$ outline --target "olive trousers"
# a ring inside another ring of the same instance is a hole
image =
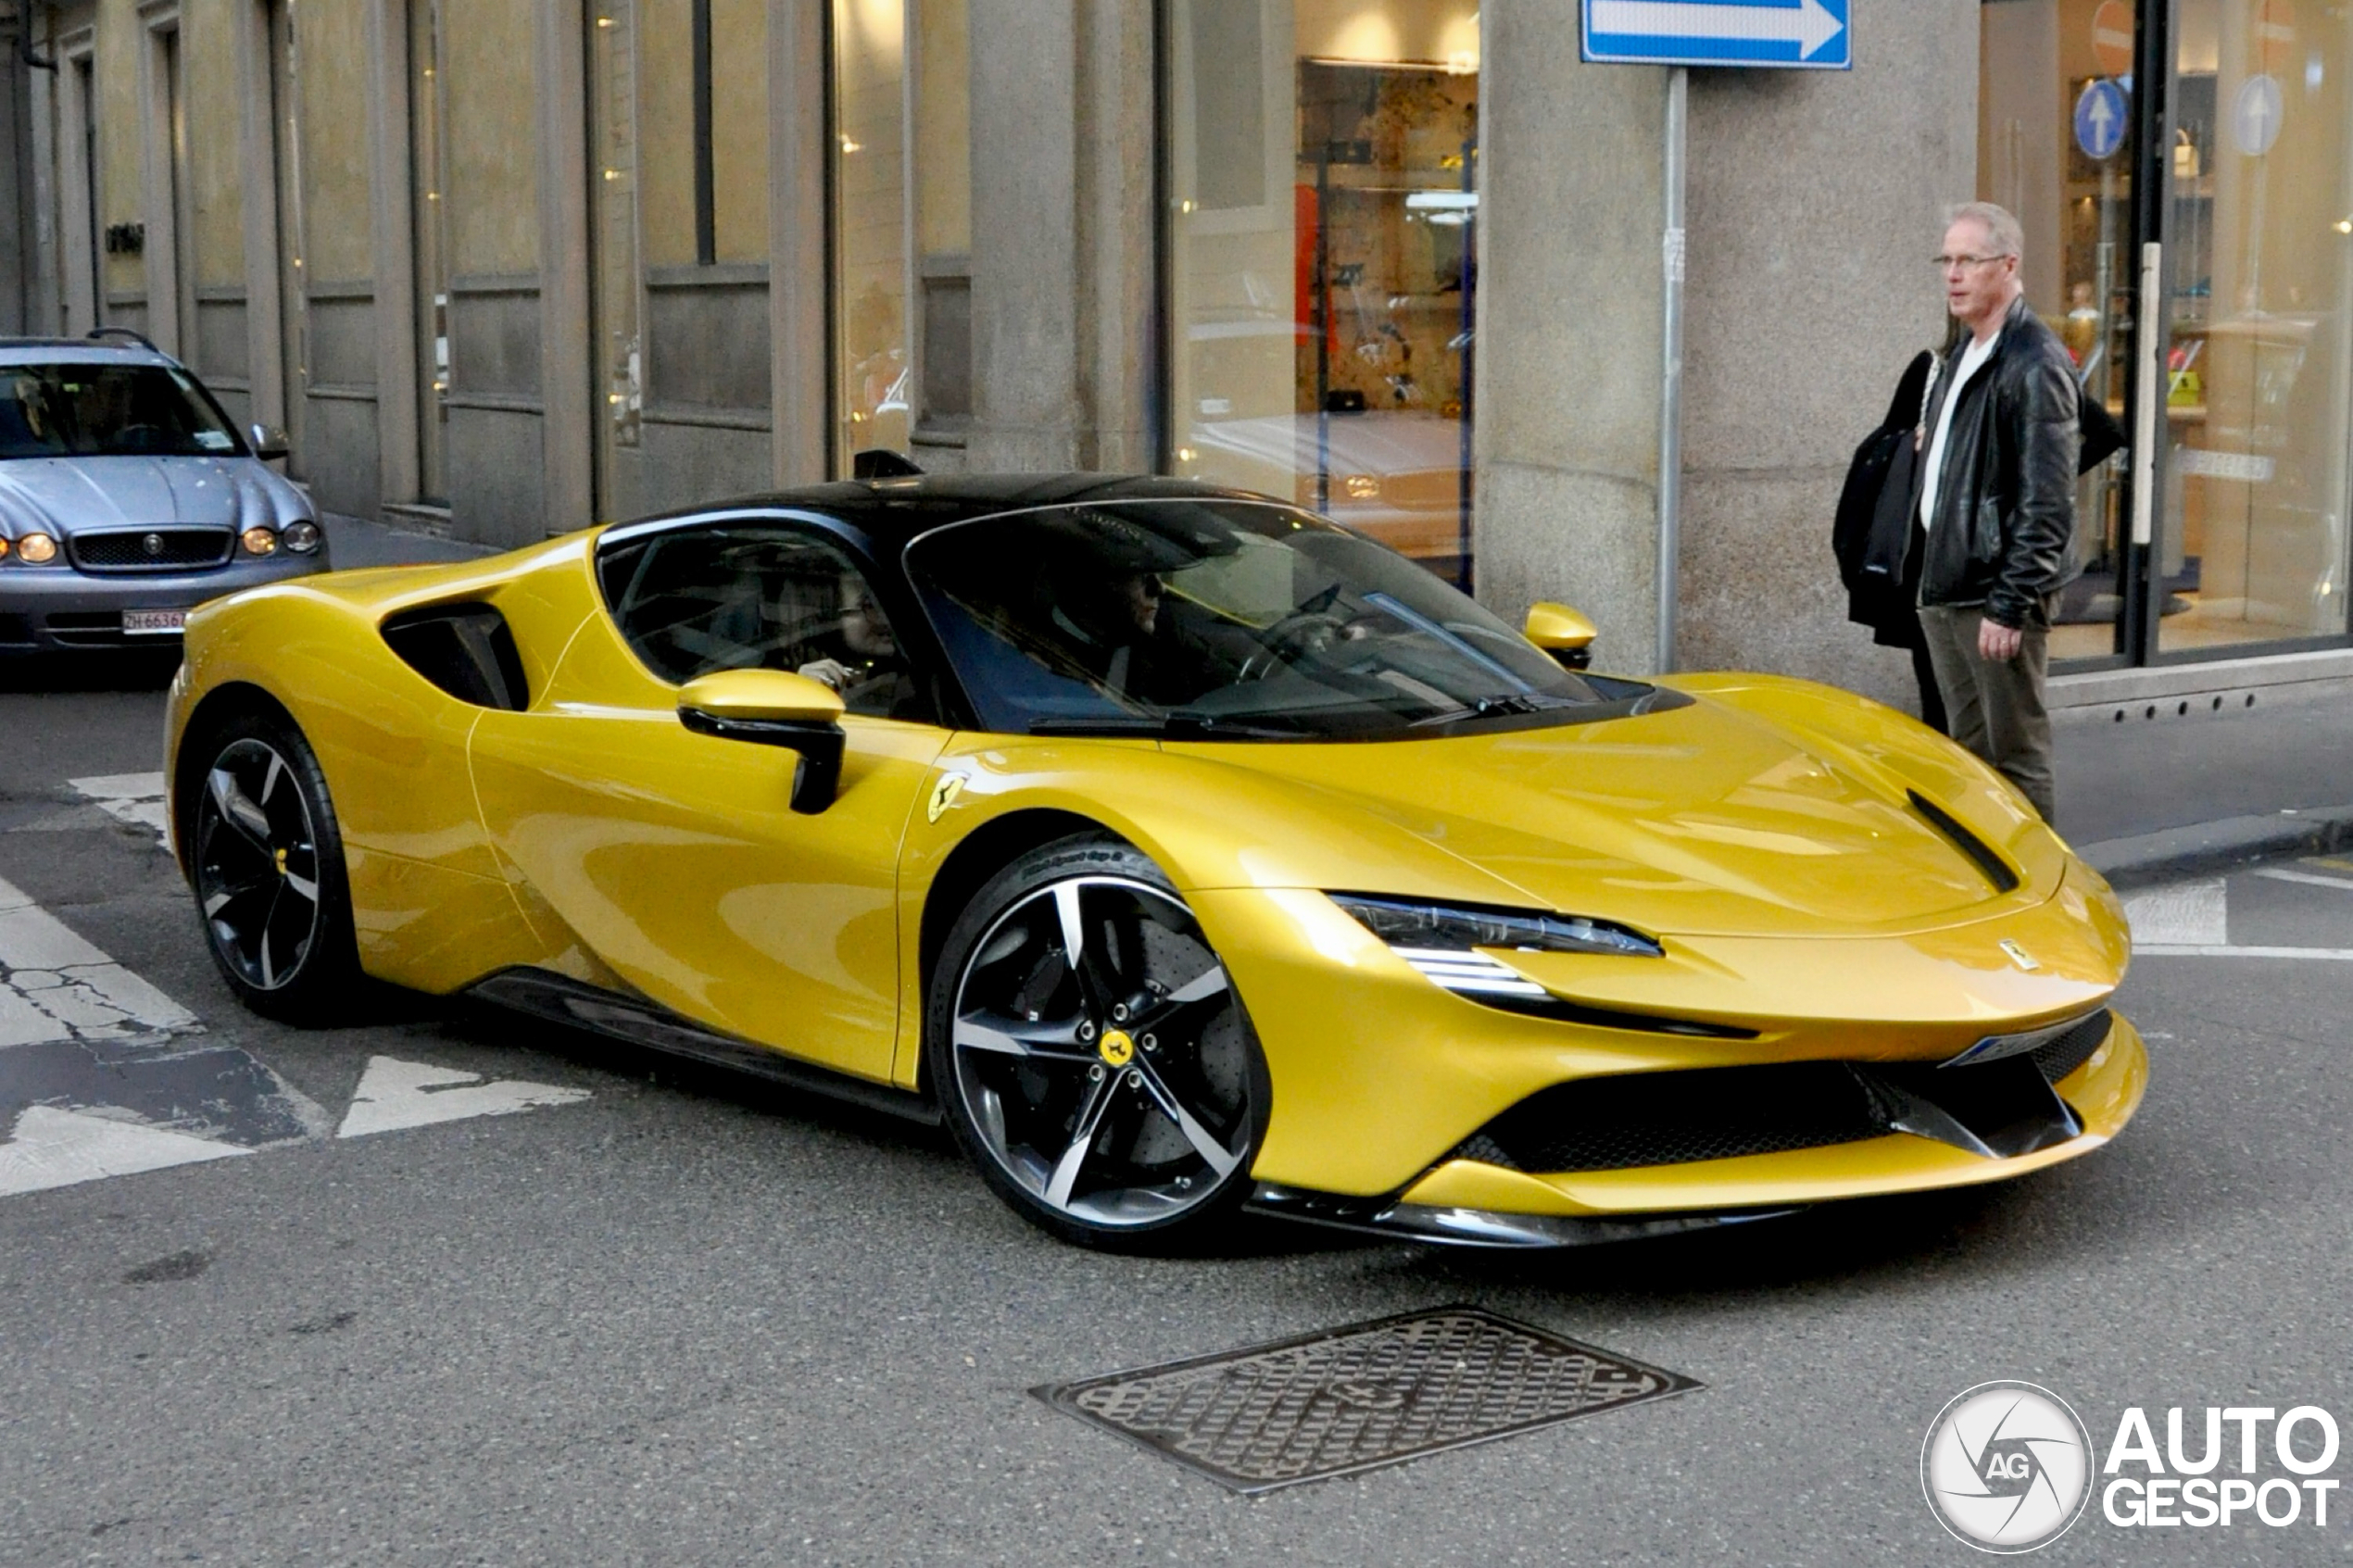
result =
[[[2052,729],[2045,700],[2048,631],[2027,627],[2020,652],[2009,660],[1991,661],[1979,653],[1979,630],[1983,606],[1922,606],[1919,610],[1923,635],[1946,709],[1952,738],[2000,771],[2030,800],[2047,822],[2055,820]]]

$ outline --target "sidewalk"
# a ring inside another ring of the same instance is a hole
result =
[[[378,522],[352,516],[323,511],[319,514],[328,540],[329,561],[334,570],[464,560],[496,553],[490,546],[396,530]]]
[[[2082,857],[2120,886],[2145,885],[2278,856],[2331,852],[2353,845],[2353,695],[2339,695],[2243,701],[2216,711],[2196,703],[2184,717],[2169,702],[2150,720],[2137,708],[2121,721],[2110,715],[2070,714],[2055,726],[2060,832]]]

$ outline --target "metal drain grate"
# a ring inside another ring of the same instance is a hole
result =
[[[1254,1493],[1363,1471],[1702,1386],[1696,1382],[1470,1307],[1455,1306],[1376,1321],[1246,1349],[1032,1390],[1051,1406],[1114,1433],[1239,1492]]]

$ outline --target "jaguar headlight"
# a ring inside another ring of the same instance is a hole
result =
[[[1448,990],[1486,997],[1544,997],[1547,991],[1478,949],[1655,958],[1665,956],[1658,941],[1629,928],[1584,917],[1477,906],[1425,903],[1345,893],[1327,894],[1328,897],[1419,972]]]
[[[244,531],[241,539],[244,550],[251,556],[265,557],[275,553],[279,546],[279,537],[275,530],[263,526],[254,526]]]
[[[24,534],[17,543],[17,552],[20,559],[28,565],[42,565],[53,561],[57,556],[57,544],[51,535],[40,533]]]
[[[294,554],[310,554],[318,548],[321,535],[318,525],[313,521],[303,520],[288,523],[282,535],[285,549]]]

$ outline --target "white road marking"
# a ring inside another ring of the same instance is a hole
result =
[[[2228,943],[2226,884],[2221,878],[2126,894],[2122,903],[2136,953],[2165,946],[2192,947],[2220,947]]]
[[[2144,945],[2135,943],[2133,957],[2186,957],[2277,959],[2330,961],[2353,961],[2353,949],[2333,949],[2282,947],[2237,947],[2223,945],[2172,944]]]
[[[2273,880],[2302,884],[2330,887],[2347,893],[2353,893],[2353,878],[2329,876],[2279,868],[2262,868],[2256,871],[2255,875]]]
[[[0,1197],[12,1196],[99,1179],[248,1154],[251,1150],[191,1135],[74,1110],[37,1105],[26,1108],[16,1122],[12,1142],[0,1143]]]
[[[97,776],[69,780],[70,786],[119,820],[155,831],[159,841],[168,845],[166,823],[166,784],[161,771]]]
[[[64,1039],[120,1039],[196,1029],[198,1021],[189,1011],[76,934],[8,883],[0,880],[0,1047]]]
[[[533,1109],[573,1103],[592,1098],[588,1091],[515,1080],[482,1081],[480,1074],[378,1056],[370,1060],[337,1136],[346,1138],[480,1116],[502,1115]]]

